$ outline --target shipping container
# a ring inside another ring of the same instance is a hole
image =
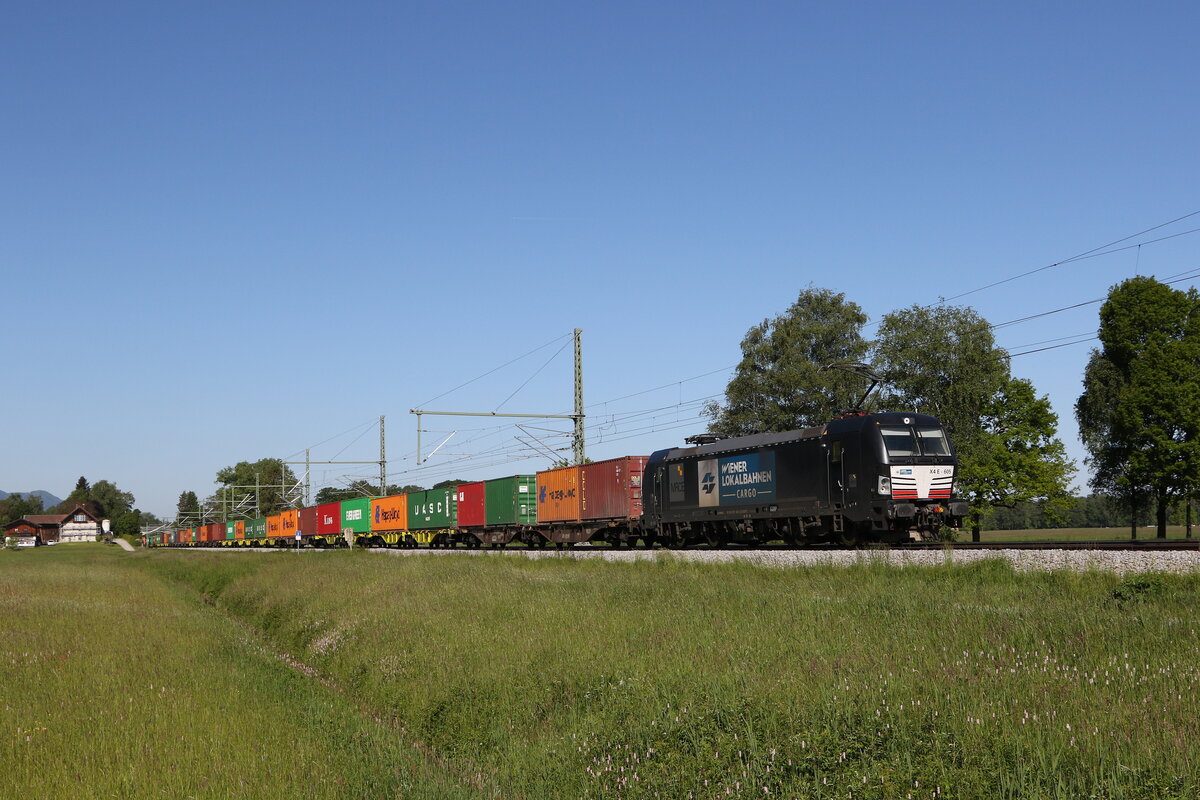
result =
[[[571,521],[579,521],[581,511],[579,478],[580,468],[575,466],[561,468],[538,472],[536,476],[537,498],[537,516],[540,523]]]
[[[456,527],[457,518],[456,511],[456,487],[447,487],[439,489],[410,493],[407,500],[408,530],[434,529],[452,529]]]
[[[317,534],[318,525],[317,521],[318,513],[316,506],[299,509],[299,530],[303,536],[311,536]]]
[[[317,506],[317,521],[316,532],[320,535],[341,535],[341,503],[336,501]]]
[[[289,509],[280,513],[281,536],[289,538],[293,538],[298,530],[299,524],[299,511],[294,509]]]
[[[228,540],[232,540],[236,538],[237,523],[233,521],[225,523],[224,539]]]
[[[247,539],[261,539],[266,537],[266,517],[252,520],[246,522],[245,527],[245,535]]]
[[[276,538],[282,536],[282,522],[281,515],[277,515],[266,516],[266,537],[271,538]]]
[[[342,501],[340,505],[341,515],[341,525],[343,529],[349,528],[355,533],[366,533],[370,531],[370,498],[363,497]]]
[[[457,488],[456,493],[457,525],[461,528],[483,527],[486,523],[485,502],[485,487],[483,482],[460,484]]]
[[[241,540],[246,538],[246,532],[247,522],[240,520],[234,523],[235,529],[234,539]]]
[[[642,513],[642,478],[647,456],[628,456],[583,465],[580,469],[581,519],[587,520],[610,519],[630,519],[640,517]]]
[[[520,475],[485,481],[485,524],[489,526],[508,525],[533,525],[537,522],[536,489],[537,483],[535,475]]]
[[[371,532],[400,531],[407,529],[407,496],[403,494],[372,499],[370,503],[370,528]]]

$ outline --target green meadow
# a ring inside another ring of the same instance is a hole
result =
[[[117,552],[101,545],[0,552],[0,733],[0,797],[225,797],[750,798],[1192,798],[1200,796],[1200,575],[1119,577],[1103,573],[1016,573],[1000,561],[935,568],[889,568],[865,559],[856,566],[781,570],[737,564],[696,565],[663,554],[657,561],[628,564],[489,556],[388,557],[359,552],[283,553]]]

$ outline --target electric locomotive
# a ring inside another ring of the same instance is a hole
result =
[[[651,455],[644,470],[642,527],[645,538],[671,547],[698,544],[720,547],[730,543],[752,545],[780,539],[791,545],[821,542],[904,541],[929,537],[945,526],[959,528],[968,505],[952,497],[957,458],[941,424],[932,416],[914,413],[852,414],[813,428],[724,439],[692,447],[661,450]]]

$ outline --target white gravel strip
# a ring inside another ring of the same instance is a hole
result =
[[[1200,551],[1180,551],[1020,550],[847,551],[763,550],[615,550],[604,548],[579,547],[572,550],[482,550],[372,549],[373,552],[397,556],[422,555],[483,557],[570,558],[599,558],[607,561],[628,562],[661,558],[706,563],[725,563],[737,561],[780,568],[878,563],[897,566],[940,566],[948,563],[965,564],[988,558],[1005,558],[1018,570],[1102,570],[1120,574],[1144,572],[1190,573],[1200,571]]]

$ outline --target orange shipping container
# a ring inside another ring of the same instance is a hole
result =
[[[278,537],[282,536],[282,530],[281,515],[267,516],[267,537]]]
[[[397,531],[407,529],[407,495],[398,495],[371,499],[371,509],[370,530],[375,531]]]
[[[580,517],[580,469],[577,465],[537,473],[537,517],[539,522],[579,521]]]
[[[294,509],[281,512],[279,516],[280,518],[281,530],[280,535],[289,538],[294,537],[299,527],[299,511]]]
[[[245,539],[245,521],[236,521],[235,524],[235,539]]]

